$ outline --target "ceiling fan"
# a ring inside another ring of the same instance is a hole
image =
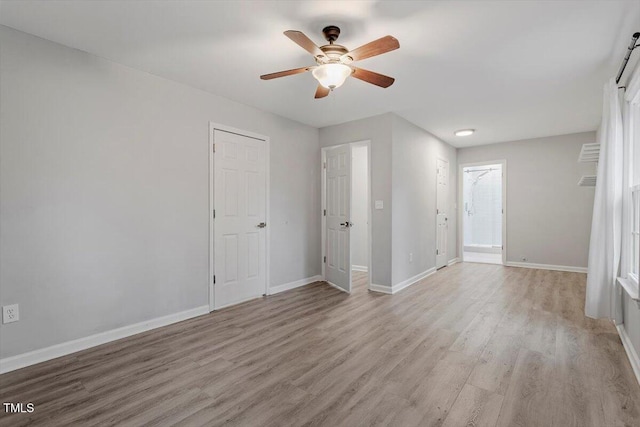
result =
[[[313,55],[317,65],[272,73],[259,76],[263,81],[311,71],[314,77],[319,83],[315,95],[316,99],[325,97],[333,90],[341,86],[348,77],[352,76],[363,81],[385,88],[390,86],[395,82],[394,78],[350,65],[353,62],[379,55],[400,48],[398,40],[389,35],[366,44],[354,50],[350,51],[342,45],[334,44],[340,33],[340,29],[336,26],[328,26],[323,29],[324,38],[330,43],[319,47],[302,32],[293,30],[285,31],[284,34],[297,44]]]

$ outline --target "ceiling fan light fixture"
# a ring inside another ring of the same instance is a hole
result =
[[[455,136],[463,137],[464,136],[468,136],[472,135],[475,131],[475,129],[463,129],[454,132]]]
[[[328,89],[332,90],[341,86],[345,81],[353,72],[352,68],[346,65],[339,63],[327,63],[319,66],[313,69],[312,73],[314,78],[323,86]]]

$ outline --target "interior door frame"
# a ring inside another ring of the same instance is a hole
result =
[[[449,190],[450,188],[451,167],[451,163],[449,159],[442,156],[437,156],[436,159],[436,208],[435,235],[436,237],[435,242],[437,251],[437,247],[438,225],[438,175],[437,171],[438,165],[438,161],[445,161],[448,165],[448,169],[447,186]],[[447,194],[447,199],[448,211],[451,209],[451,204],[449,200],[450,194]],[[448,259],[443,267],[439,267],[442,268],[447,267],[452,259]],[[450,212],[447,211],[447,216],[451,218]],[[437,252],[436,255],[436,269],[438,269],[437,264]],[[448,240],[449,236],[447,230],[447,240]],[[447,249],[448,247],[448,241],[447,242]],[[447,225],[447,229],[448,231],[448,223]],[[451,256],[448,253],[447,256]]]
[[[464,168],[500,164],[502,167],[502,207],[503,211],[502,218],[502,265],[507,265],[507,252],[508,248],[507,243],[507,165],[507,159],[500,159],[496,160],[459,164],[458,187],[458,222],[457,226],[458,232],[459,258],[464,263],[464,211],[463,207],[464,201],[464,179],[463,175]]]
[[[208,145],[209,163],[209,211],[208,215],[209,219],[209,269],[208,273],[209,277],[209,312],[215,311],[215,297],[214,286],[215,264],[215,224],[214,217],[215,187],[214,183],[215,171],[214,131],[218,130],[236,134],[264,141],[265,143],[265,158],[266,166],[265,170],[266,186],[265,199],[266,208],[265,220],[267,224],[265,239],[265,256],[266,260],[265,269],[265,283],[263,295],[268,295],[270,279],[270,228],[271,224],[270,219],[270,137],[209,121],[209,141]]]
[[[363,140],[349,143],[338,144],[321,148],[321,164],[320,162],[321,173],[321,256],[320,260],[322,268],[322,279],[326,280],[324,256],[326,255],[326,217],[323,212],[326,208],[326,170],[324,166],[326,161],[326,154],[328,150],[343,146],[349,146],[353,147],[362,146],[367,146],[367,152],[368,196],[368,207],[367,211],[368,225],[367,229],[368,239],[368,289],[371,290],[372,278],[372,194],[371,145],[371,140]],[[351,238],[349,248],[350,254],[349,258],[351,262]],[[350,204],[353,198],[350,195]],[[351,290],[352,283],[348,284]],[[353,174],[353,167],[350,172]],[[342,291],[347,292],[339,288]]]

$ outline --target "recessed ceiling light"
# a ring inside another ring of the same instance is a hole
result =
[[[454,132],[455,136],[461,136],[459,137],[472,135],[475,131],[475,129],[462,129],[464,130],[459,130]]]

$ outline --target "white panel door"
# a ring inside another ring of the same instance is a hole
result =
[[[215,129],[214,134],[215,151],[214,156],[214,206],[215,210],[214,229],[214,258],[215,262],[214,307],[220,308],[264,295],[266,286],[266,142],[261,140]]]
[[[448,161],[441,159],[437,159],[437,187],[436,191],[437,211],[436,250],[436,268],[440,268],[446,266],[448,261],[448,249],[447,245],[448,239],[448,217],[449,171],[449,165]]]
[[[327,150],[326,155],[326,199],[325,203],[326,209],[326,254],[325,275],[328,282],[348,292],[351,291],[350,217],[351,209],[351,147],[347,145]]]

